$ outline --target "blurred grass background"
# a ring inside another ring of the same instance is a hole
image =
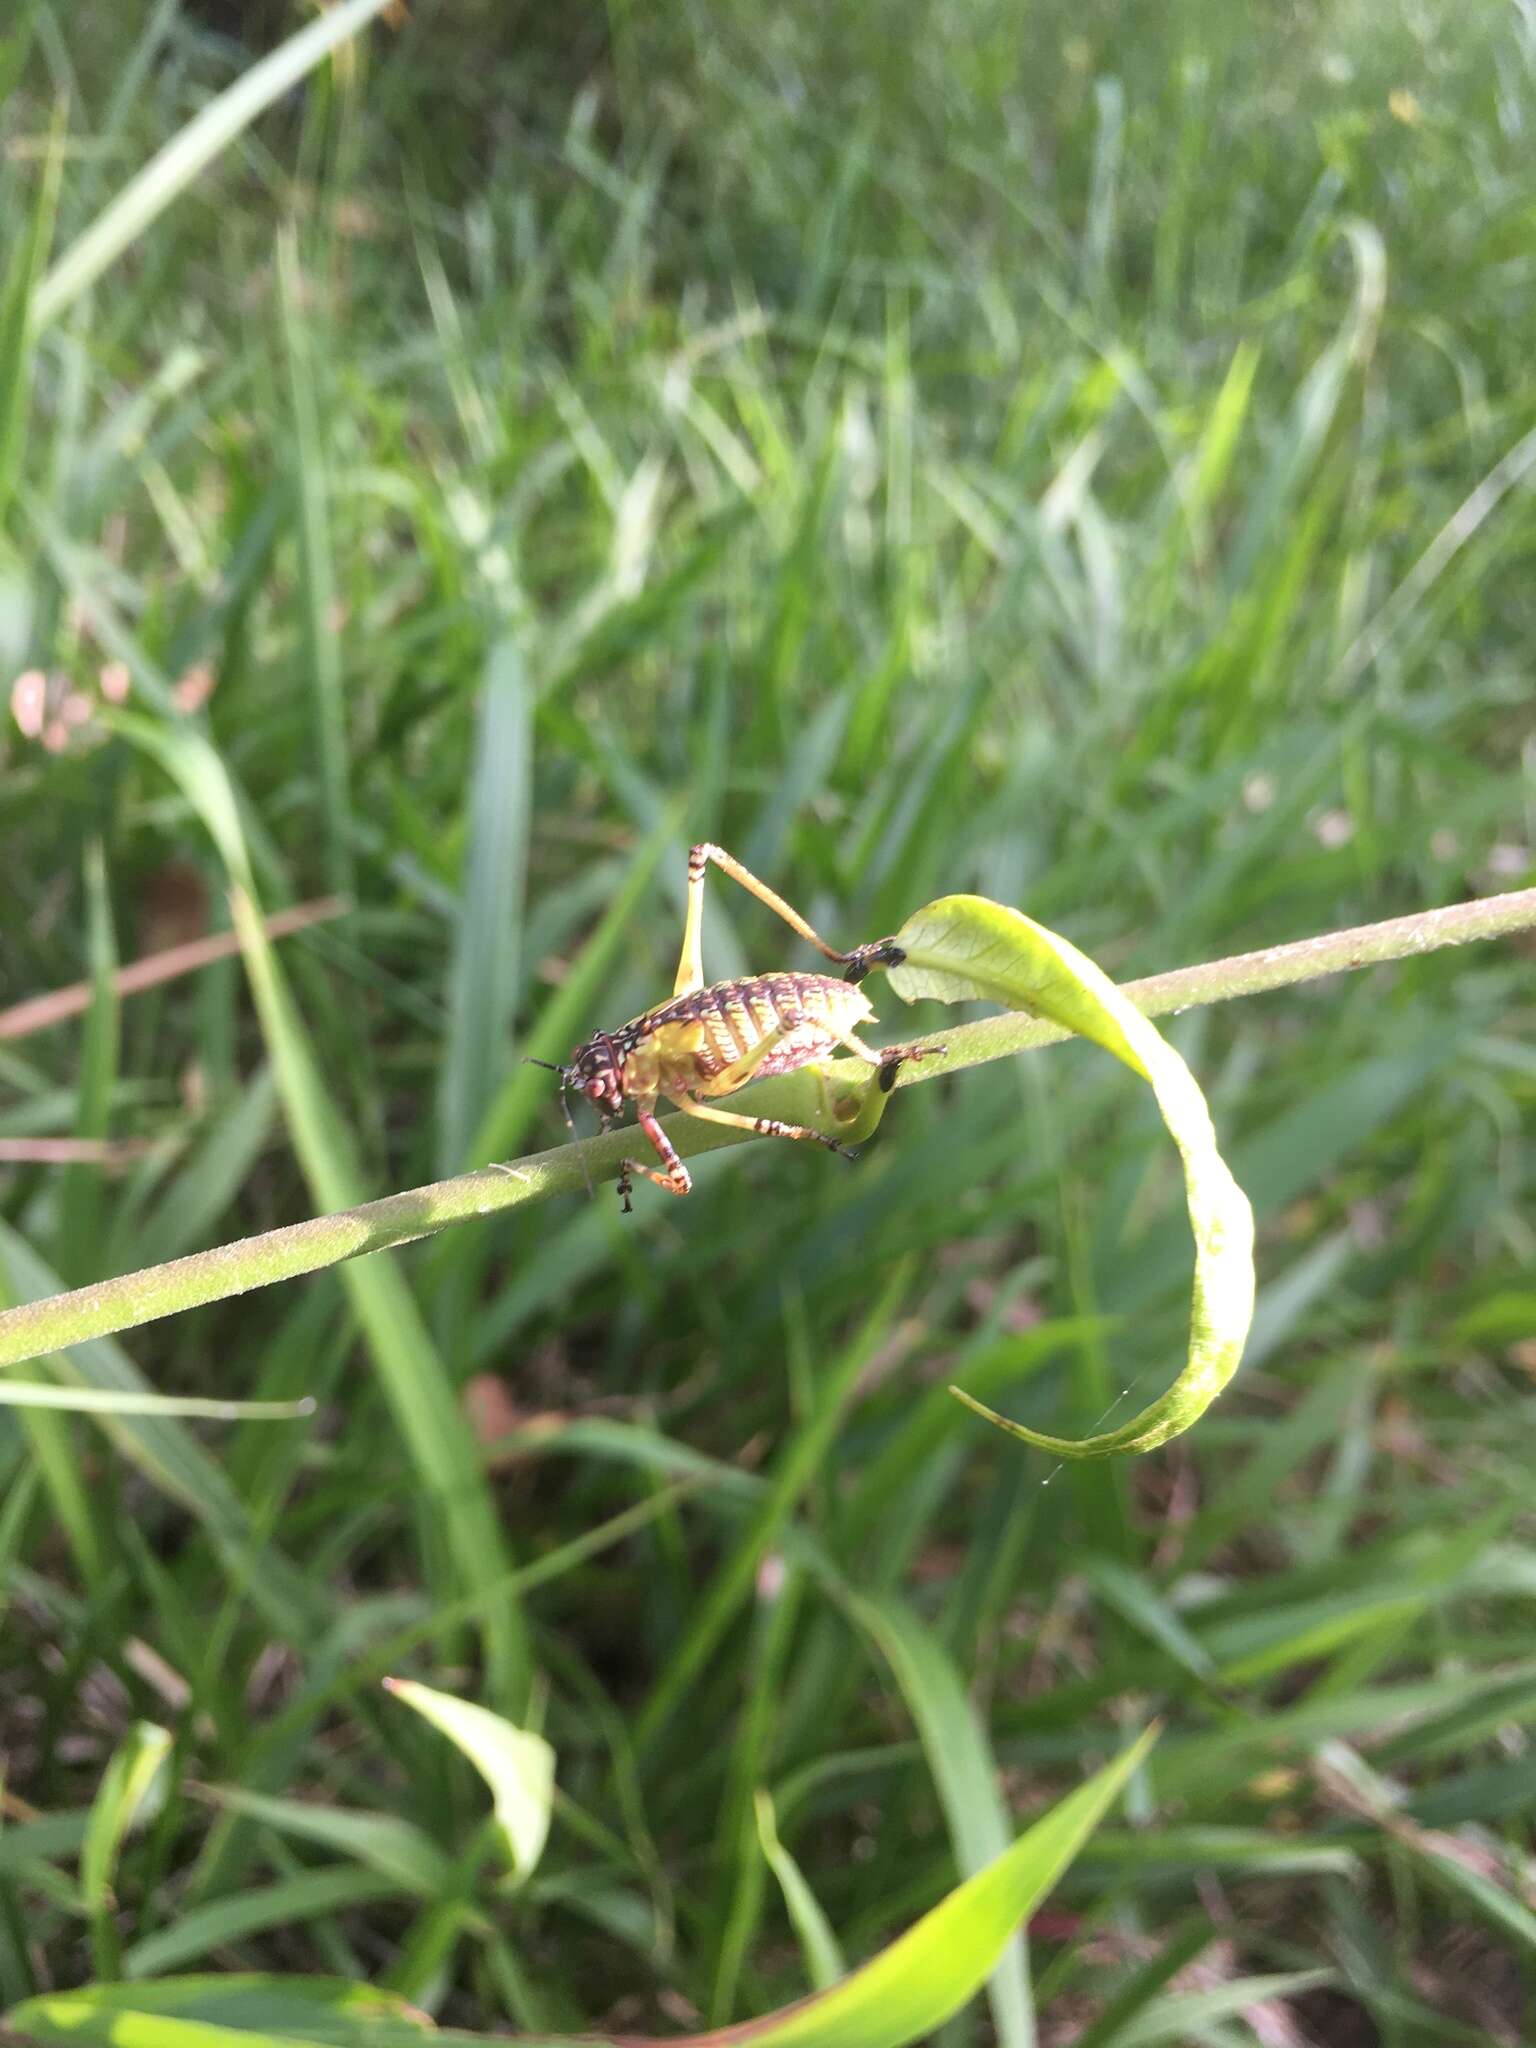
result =
[[[0,1138],[92,1137],[118,1153],[99,1165],[0,1164],[0,1269],[15,1295],[74,1285],[559,1138],[547,1077],[513,1063],[619,1022],[671,988],[689,840],[723,842],[843,945],[887,931],[934,894],[977,888],[1062,929],[1120,979],[1529,880],[1536,515],[1536,22],[1527,6],[1001,4],[561,9],[416,3],[289,94],[47,329],[0,407],[0,681],[45,672],[48,722],[0,736],[0,1002],[90,978],[87,1018],[0,1045]],[[748,2017],[807,1989],[807,1965],[758,1841],[756,1789],[850,1959],[867,1953],[972,1868],[998,1819],[973,1745],[988,1742],[1015,1818],[1034,1813],[1157,1705],[1171,1723],[1124,1822],[1101,1833],[1033,1933],[1033,1969],[945,2041],[1423,2044],[1529,2039],[1535,1714],[1529,948],[1501,944],[1174,1021],[1261,1223],[1261,1302],[1249,1363],[1196,1434],[1133,1466],[1057,1476],[946,1399],[951,1378],[1042,1427],[1085,1430],[1132,1380],[1147,1399],[1181,1355],[1189,1257],[1175,1159],[1130,1079],[1078,1045],[907,1094],[857,1167],[763,1144],[700,1160],[694,1200],[565,1203],[84,1349],[71,1372],[165,1391],[321,1398],[317,1423],[208,1430],[0,1410],[7,1623],[0,1645],[0,1994],[175,1968],[326,1970],[387,1981],[459,2025],[666,2028]],[[0,212],[13,291],[33,236],[65,248],[149,155],[300,17],[282,5],[25,6],[0,32]],[[535,1880],[494,1908],[465,1857],[480,1793],[373,1683],[398,1668],[543,1724],[560,1758],[554,1834]],[[232,861],[272,909],[337,889],[352,908],[280,949],[290,998],[255,1009],[236,963],[115,1004],[109,966],[226,922]],[[171,1791],[87,1925],[68,1874],[105,1761],[135,1718],[174,1728]],[[763,911],[716,878],[706,914],[707,971],[811,964]],[[222,843],[154,743],[190,729],[213,743],[239,799]],[[313,1823],[349,1807],[406,1817],[446,1854],[401,1866]]]

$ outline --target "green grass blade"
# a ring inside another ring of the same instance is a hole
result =
[[[1335,1981],[1333,1971],[1309,1970],[1240,1978],[1212,1990],[1171,1995],[1150,2006],[1113,2035],[1113,2048],[1185,2048],[1191,2041],[1215,2038],[1207,2031],[1226,2018],[1236,2018],[1269,2006],[1283,2007],[1280,2002]]]
[[[1214,1677],[1214,1666],[1206,1650],[1145,1575],[1112,1558],[1092,1557],[1084,1560],[1083,1568],[1091,1585],[1104,1603],[1125,1619],[1130,1626],[1158,1645],[1168,1657],[1203,1684]]]
[[[782,1450],[769,1486],[743,1534],[716,1573],[637,1721],[635,1747],[641,1752],[654,1741],[750,1593],[759,1565],[827,1456],[848,1399],[860,1375],[892,1323],[909,1282],[905,1268],[898,1269],[868,1313],[861,1327],[817,1384],[816,1405]]]
[[[292,458],[298,513],[299,600],[302,649],[312,715],[327,882],[333,893],[349,898],[353,889],[352,826],[347,737],[330,526],[329,481],[321,352],[316,349],[294,233],[286,229],[278,239],[278,276],[293,426]]]
[[[272,1132],[276,1102],[275,1082],[270,1067],[261,1066],[231,1101],[206,1122],[206,1127],[155,1204],[134,1223],[133,1237],[140,1258],[151,1257],[157,1262],[173,1259],[207,1239],[246,1181]]]
[[[759,1843],[764,1857],[779,1883],[785,1905],[801,1947],[813,1989],[827,1990],[845,1974],[846,1966],[840,1947],[823,1910],[797,1862],[778,1837],[771,1795],[760,1789],[755,1798],[755,1814]]]
[[[434,1896],[448,1883],[449,1861],[423,1829],[397,1815],[345,1809],[312,1801],[268,1796],[239,1787],[214,1784],[201,1788],[201,1795],[226,1810],[253,1819],[281,1833],[317,1843],[343,1859],[372,1869],[425,1896]]]
[[[1168,1981],[1189,1965],[1214,1941],[1214,1930],[1203,1916],[1166,1945],[1163,1950],[1143,1965],[1113,1996],[1075,2044],[1075,2048],[1122,2048],[1124,2028],[1152,2005]]]
[[[314,1413],[315,1402],[307,1397],[291,1401],[224,1401],[204,1396],[166,1396],[137,1391],[0,1380],[0,1405],[42,1410],[132,1416],[177,1416],[229,1421],[297,1419]]]
[[[81,1853],[80,1890],[82,1908],[91,1921],[95,1969],[108,1978],[118,1974],[119,1953],[113,1914],[112,1885],[120,1847],[129,1830],[152,1812],[152,1793],[173,1741],[169,1730],[141,1721],[133,1725],[113,1753],[92,1804]]]
[[[302,1578],[269,1548],[256,1549],[247,1515],[224,1473],[176,1418],[139,1411],[125,1414],[104,1409],[101,1425],[120,1451],[161,1492],[191,1512],[226,1550],[231,1562],[285,1634],[314,1614],[315,1603]],[[55,1358],[51,1368],[77,1386],[145,1399],[150,1393],[136,1367],[111,1339],[98,1338],[75,1345]],[[56,1278],[18,1234],[0,1220],[0,1290],[19,1300],[37,1299],[57,1286]]]
[[[31,1403],[24,1398],[16,1403],[32,1459],[30,1470],[40,1474],[55,1516],[66,1538],[84,1585],[97,1595],[103,1591],[106,1579],[106,1553],[97,1522],[97,1515],[73,1433],[60,1414],[50,1411],[51,1403]],[[0,1298],[6,1291],[0,1277]],[[61,1391],[44,1387],[44,1393]]]
[[[385,2048],[438,2035],[426,2016],[379,1987],[330,1978],[246,1972],[166,1978],[154,1983],[97,1985],[32,2001],[26,2008],[26,2025],[39,2041],[114,2041],[136,2048],[252,2048],[292,2048],[324,2041],[332,2048]]]
[[[746,1693],[736,1719],[715,1834],[714,1862],[723,1880],[711,1930],[713,1957],[708,2015],[713,2024],[723,2024],[736,2011],[740,1982],[761,1922],[768,1887],[755,1802],[775,1737],[780,1734],[780,1713],[804,1590],[803,1576],[770,1557],[758,1575],[746,1662]],[[798,1316],[791,1331],[792,1371],[804,1379],[809,1373]]]
[[[302,1926],[313,1919],[359,1907],[403,1892],[400,1879],[347,1864],[315,1869],[193,1908],[165,1927],[129,1946],[122,1957],[122,1974],[128,1979],[154,1977],[271,1928]]]
[[[318,1208],[344,1208],[357,1199],[361,1176],[349,1137],[321,1078],[313,1046],[251,895],[251,869],[235,796],[221,760],[199,735],[125,717],[120,727],[172,775],[201,816],[231,872],[234,920],[293,1141]],[[501,1580],[507,1569],[504,1545],[477,1453],[445,1368],[399,1268],[383,1260],[345,1265],[341,1275],[431,1511],[444,1522],[457,1579],[470,1588]],[[506,1600],[485,1617],[486,1642],[493,1661],[492,1694],[516,1712],[525,1700],[530,1676],[521,1616]]]
[[[265,108],[302,80],[324,58],[382,13],[390,0],[345,0],[294,34],[200,111],[126,186],[58,260],[39,285],[33,304],[38,326],[54,322],[171,205]]]
[[[25,453],[29,407],[33,398],[34,342],[37,321],[35,300],[52,237],[63,161],[61,115],[57,115],[29,219],[21,232],[14,232],[0,285],[0,529],[2,533]],[[11,207],[18,203],[16,173],[0,181],[0,197]],[[0,107],[6,95],[0,90]]]
[[[15,2010],[28,2030],[20,2037],[29,2047],[66,2042],[110,2044],[110,2048],[314,2048],[314,2036],[279,2033],[267,2028],[236,2028],[157,2012],[148,2014],[123,2009],[120,1996],[103,2006],[94,1987],[86,1991],[38,1998]]]
[[[119,1062],[120,1004],[114,982],[118,961],[102,846],[98,840],[89,847],[85,867],[87,950],[91,995],[82,1038],[74,1135],[99,1140],[108,1137]],[[75,1281],[97,1276],[94,1266],[103,1235],[104,1189],[101,1168],[87,1163],[66,1168],[62,1193],[57,1265]]]
[[[960,1886],[872,1961],[828,1990],[749,2025],[756,2048],[904,2048],[946,2021],[981,1987],[1016,1928],[1068,1868],[1152,1745],[1156,1731],[1148,1730],[1109,1765],[1061,1802],[985,1868]],[[179,1923],[129,1949],[124,1962],[128,1977],[146,1976],[270,1925],[305,1919],[385,1896],[396,1887],[377,1874],[345,1869],[314,1871],[187,1913]],[[73,2038],[148,2044],[155,2036],[121,2025],[134,2008],[132,1991],[119,1985],[22,2005],[6,2017],[13,2026],[74,2024]],[[674,2048],[703,2048],[709,2037],[674,2037]],[[437,2037],[466,2043],[492,2037],[459,2033]],[[164,1986],[147,1988],[146,2007],[160,2011],[155,1995]],[[630,2048],[651,2048],[630,2035]]]
[[[941,2025],[983,1985],[1020,1924],[1078,1854],[1099,1821],[1148,1752],[1156,1733],[1149,1730],[1107,1767],[1063,1801],[979,1873],[970,1878],[882,1954],[827,1993],[754,2025],[754,2048],[899,2048]]]
[[[1230,556],[1225,576],[1233,593],[1244,591],[1266,549],[1272,545],[1335,424],[1351,372],[1370,359],[1386,290],[1386,252],[1379,232],[1364,221],[1349,221],[1344,231],[1357,267],[1353,302],[1339,332],[1303,379]]]
[[[521,652],[513,640],[504,637],[491,649],[477,721],[457,919],[448,991],[448,1029],[440,1073],[437,1145],[438,1172],[444,1175],[483,1163],[494,1154],[475,1155],[474,1142],[511,1059],[510,1028],[518,982],[532,782],[532,697]]]
[[[0,44],[0,105],[4,104],[16,86],[29,56],[36,25],[35,21],[36,7],[30,1],[12,14]]]
[[[919,1732],[927,1764],[937,1789],[961,1875],[971,1877],[1003,1852],[1011,1832],[986,1734],[949,1653],[911,1611],[895,1598],[856,1596],[849,1611],[888,1659]],[[988,1994],[999,2042],[1006,2048],[1032,2048],[1035,2031],[1024,1936],[1009,1941],[989,1982]]]

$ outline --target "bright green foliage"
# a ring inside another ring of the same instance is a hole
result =
[[[979,999],[1044,1016],[1109,1050],[1148,1082],[1181,1155],[1196,1260],[1188,1358],[1169,1391],[1135,1417],[1107,1432],[1076,1440],[1032,1429],[1003,1418],[957,1389],[967,1404],[1021,1440],[1065,1457],[1092,1458],[1150,1450],[1191,1426],[1231,1378],[1241,1358],[1254,1306],[1253,1212],[1220,1154],[1204,1097],[1182,1059],[1093,962],[1066,941],[1015,910],[973,896],[949,896],[908,917],[895,935],[906,959],[889,971],[892,985],[903,999],[957,1002]]]

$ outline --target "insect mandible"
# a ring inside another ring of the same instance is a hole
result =
[[[860,1040],[856,1027],[875,1016],[858,984],[873,967],[898,965],[905,956],[890,938],[841,952],[828,945],[785,901],[719,846],[702,842],[689,850],[685,931],[672,999],[576,1047],[565,1065],[535,1060],[560,1075],[562,1090],[577,1088],[594,1104],[606,1129],[629,1102],[665,1170],[631,1159],[622,1161],[618,1189],[625,1212],[631,1211],[632,1176],[638,1172],[678,1197],[691,1192],[691,1175],[655,1116],[660,1097],[698,1120],[821,1146],[845,1157],[855,1156],[838,1141],[809,1127],[717,1108],[702,1099],[729,1095],[753,1079],[785,1074],[815,1062],[840,1046],[878,1070],[880,1088],[889,1090],[901,1065],[943,1048],[899,1046],[876,1050]],[[705,877],[709,863],[717,865],[844,971],[844,978],[788,970],[704,985],[700,934]]]

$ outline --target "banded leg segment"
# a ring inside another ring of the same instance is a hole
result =
[[[848,979],[858,981],[874,966],[896,964],[904,957],[891,941],[880,941],[844,953],[828,945],[789,904],[726,851],[713,843],[700,843],[691,847],[688,864],[688,887],[684,939],[673,992],[675,998],[704,986],[701,939],[703,898],[706,869],[711,862],[757,898],[827,958],[850,969]]]
[[[674,1195],[685,1196],[691,1192],[692,1182],[687,1169],[655,1116],[653,1103],[638,1110],[637,1122],[652,1144],[667,1170],[663,1173],[639,1161],[628,1159],[622,1160],[618,1188],[624,1212],[631,1213],[632,1174],[639,1173]]]
[[[680,1110],[696,1119],[765,1135],[770,1135],[798,1141],[815,1143],[845,1158],[853,1158],[857,1155],[835,1139],[813,1129],[770,1118],[754,1118],[708,1106],[687,1095],[680,1093],[672,1098]]]

